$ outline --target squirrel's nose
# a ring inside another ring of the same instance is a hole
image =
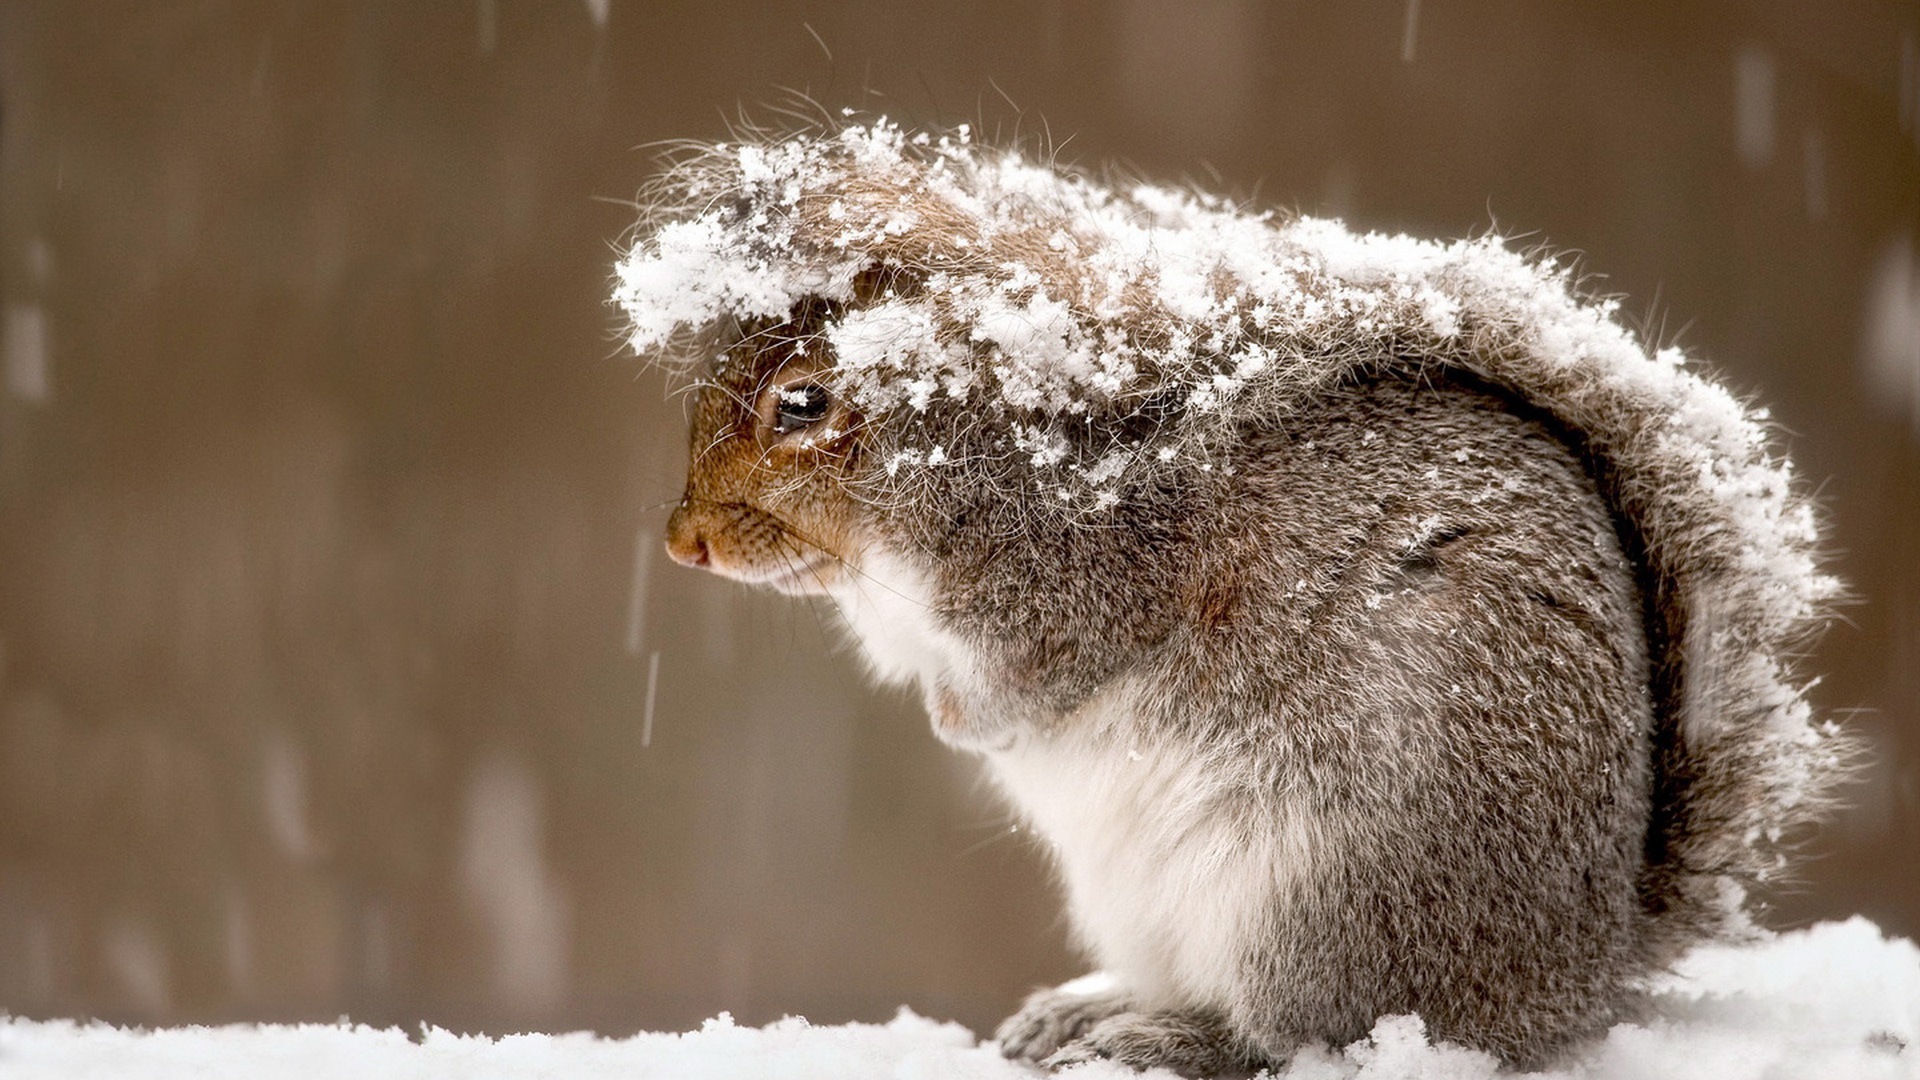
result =
[[[666,547],[669,555],[676,562],[689,567],[707,567],[711,560],[707,543],[699,527],[691,522],[686,511],[686,505],[682,504],[671,516],[667,527]]]
[[[688,567],[706,567],[711,561],[704,539],[695,533],[690,539],[670,537],[667,542],[668,554],[677,562]]]

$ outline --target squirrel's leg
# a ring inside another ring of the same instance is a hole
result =
[[[1120,1012],[1093,1023],[1085,1034],[1064,1045],[1040,1064],[1052,1070],[1090,1061],[1109,1060],[1135,1069],[1164,1068],[1192,1078],[1249,1073],[1271,1063],[1235,1034],[1223,1016],[1212,1012],[1181,1011],[1177,1012]]]
[[[1085,980],[1081,979],[1053,988],[1042,989],[1028,996],[1017,1011],[998,1027],[995,1036],[1002,1053],[1010,1059],[1039,1063],[1068,1043],[1083,1036],[1098,1022],[1131,1009],[1132,1001],[1125,992],[1111,986],[1085,989],[1078,988]]]
[[[1004,749],[1021,734],[1045,729],[1060,712],[1041,701],[1000,690],[986,680],[962,671],[952,671],[930,678],[922,688],[935,735],[950,746],[977,751]]]

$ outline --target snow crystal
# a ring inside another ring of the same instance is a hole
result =
[[[902,1080],[1032,1080],[1038,1073],[1000,1058],[997,1048],[955,1024],[934,1022],[904,1009],[887,1024],[816,1026],[794,1017],[760,1028],[741,1027],[724,1013],[693,1032],[605,1039],[589,1034],[458,1035],[428,1026],[418,1034],[346,1024],[203,1027],[147,1030],[60,1021],[0,1020],[0,1059],[10,1080],[216,1080],[270,1076],[369,1080],[485,1077],[516,1080],[562,1075],[583,1080],[699,1077],[705,1080],[838,1080],[845,1077],[890,1077]],[[1768,1080],[1913,1080],[1920,1077],[1920,950],[1910,941],[1884,938],[1872,924],[1859,918],[1765,938],[1756,944],[1697,949],[1653,993],[1653,1016],[1621,1025],[1546,1073],[1512,1074],[1483,1053],[1432,1041],[1418,1016],[1385,1016],[1363,1040],[1344,1048],[1306,1047],[1273,1080]],[[1136,1072],[1098,1061],[1060,1072],[1065,1080],[1169,1080],[1167,1071]]]

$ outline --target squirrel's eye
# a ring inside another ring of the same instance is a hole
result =
[[[788,434],[808,427],[826,418],[833,400],[827,389],[814,383],[777,389],[778,404],[774,429],[777,434]]]

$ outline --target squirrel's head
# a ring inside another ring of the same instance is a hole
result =
[[[795,594],[824,592],[849,573],[848,562],[858,558],[857,504],[844,483],[860,463],[862,419],[833,385],[833,357],[819,331],[832,306],[812,297],[797,304],[788,320],[747,325],[736,330],[703,379],[693,385],[689,469],[684,493],[667,526],[667,549],[676,562]]]

